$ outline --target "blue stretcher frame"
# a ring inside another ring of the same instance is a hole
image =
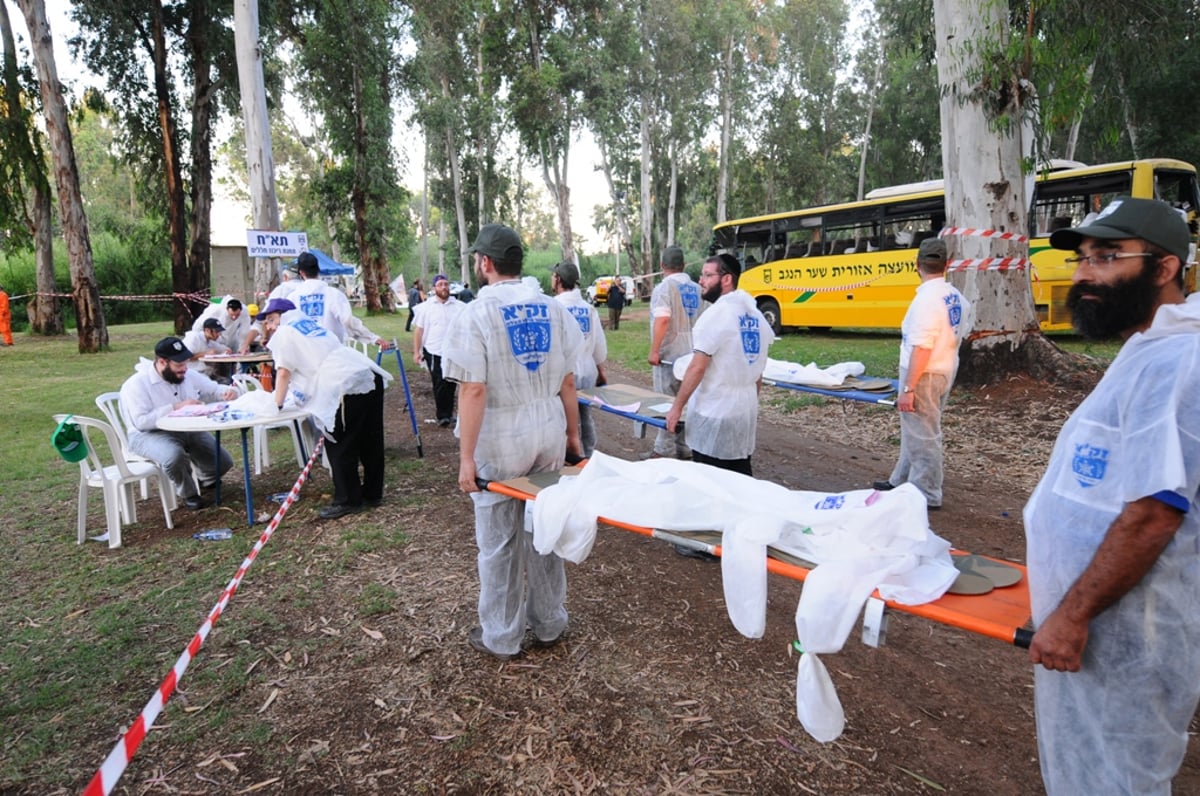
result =
[[[806,392],[836,399],[857,401],[875,404],[894,406],[899,385],[897,379],[889,379],[891,390],[886,393],[878,391],[844,390],[832,389],[772,380],[763,378],[763,383],[774,387],[796,391]]]

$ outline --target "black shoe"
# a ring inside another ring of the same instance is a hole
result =
[[[364,507],[369,508],[374,508],[379,507],[382,503],[382,498],[364,498],[363,503]]]
[[[564,629],[557,637],[551,640],[543,640],[539,638],[534,633],[533,639],[530,643],[530,647],[541,649],[548,649],[556,646],[569,638],[569,629]]]
[[[673,544],[674,551],[680,556],[712,562],[720,561],[719,557],[703,551],[680,544]]]
[[[205,508],[208,504],[204,499],[199,496],[195,496],[191,497],[187,497],[183,499],[183,505],[190,510],[197,510]]]
[[[474,627],[469,631],[468,638],[468,642],[471,647],[477,651],[491,656],[502,661],[507,661],[514,660],[521,656],[521,651],[510,654],[504,654],[495,652],[486,646],[482,638],[482,627]]]
[[[888,491],[893,490],[896,486],[891,483],[887,480],[879,480],[872,483],[873,488],[878,491]]]
[[[212,480],[210,481],[201,481],[199,486],[202,491],[209,491],[215,488],[215,487],[219,480]]]
[[[452,420],[448,418],[442,418],[437,420],[437,426],[444,428],[450,426],[452,422]]]
[[[928,505],[927,508],[928,511],[938,511],[942,509],[942,505]]]
[[[320,510],[318,514],[320,519],[327,520],[337,519],[352,514],[358,513],[362,511],[362,507],[343,503],[341,504],[332,504]]]

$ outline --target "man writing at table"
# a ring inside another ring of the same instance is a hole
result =
[[[206,432],[162,431],[157,426],[158,419],[178,409],[213,401],[235,399],[238,391],[218,384],[202,374],[187,368],[193,354],[178,338],[166,337],[155,346],[155,360],[151,363],[143,360],[120,389],[120,406],[129,434],[130,451],[161,464],[187,508],[195,510],[206,506],[192,474],[194,468],[200,480],[200,488],[211,488],[232,465],[232,457],[223,449],[218,447],[214,435]]]

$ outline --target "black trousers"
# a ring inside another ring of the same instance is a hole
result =
[[[438,355],[433,355],[426,349],[422,349],[423,358],[429,365],[436,410],[437,420],[451,421],[455,415],[456,383],[444,378],[442,370],[442,357]]]
[[[384,482],[384,393],[382,377],[376,374],[374,389],[369,393],[344,396],[342,406],[339,410],[331,440],[326,436],[326,449],[331,468],[334,487],[333,504],[362,505],[364,501],[378,501],[382,498]],[[362,468],[361,479],[359,471],[360,464]]]
[[[744,474],[752,477],[751,461],[751,457],[736,460],[720,459],[700,453],[693,448],[692,453],[693,461]]]

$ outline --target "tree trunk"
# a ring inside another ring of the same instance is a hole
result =
[[[625,214],[624,192],[618,190],[612,176],[611,162],[608,156],[608,148],[603,136],[597,135],[597,141],[601,156],[601,165],[609,191],[609,195],[613,198],[618,238],[617,247],[617,260],[619,265],[621,247],[625,247],[631,274],[636,275],[643,275],[648,272],[644,269],[644,264],[638,262],[635,249],[631,240]],[[644,280],[636,280],[635,284],[639,289],[644,285]]]
[[[884,58],[883,44],[881,41],[879,55],[875,65],[874,78],[869,92],[868,105],[860,156],[860,160],[856,196],[858,201],[863,201],[865,188],[865,178],[866,166],[871,139],[871,129],[881,75],[882,62]]]
[[[273,153],[263,73],[262,53],[259,43],[258,0],[236,0],[234,8],[235,35],[239,82],[246,146],[247,181],[250,188],[253,224],[256,229],[279,230],[281,225],[274,180]],[[254,269],[254,285],[255,297],[265,296],[278,282],[278,259],[256,257]]]
[[[727,220],[727,204],[730,154],[732,131],[734,38],[731,34],[726,43],[720,81],[721,135],[719,157],[719,169],[717,191],[716,223],[722,223]]]
[[[570,189],[566,177],[569,159],[569,144],[564,144],[562,160],[553,162],[543,153],[542,160],[544,181],[556,204],[561,256],[563,261],[576,262],[570,213]]]
[[[78,335],[78,349],[80,353],[96,353],[107,347],[109,339],[95,276],[86,216],[80,191],[79,178],[67,112],[53,54],[51,33],[42,0],[18,0],[29,31],[45,115],[46,132],[50,142],[56,187],[58,191],[60,216],[70,265]]]
[[[452,125],[445,128],[445,138],[446,154],[451,172],[457,227],[458,249],[458,255],[455,259],[459,264],[460,271],[467,272],[469,268],[469,257],[467,251],[469,247],[463,195],[463,189],[460,163],[454,133]],[[443,86],[444,96],[448,96],[448,82],[443,78]]]
[[[201,293],[209,288],[211,273],[211,218],[213,201],[212,190],[212,131],[213,105],[216,87],[212,80],[211,43],[208,36],[212,22],[212,11],[208,0],[192,0],[188,37],[192,54],[193,89],[191,151],[191,240],[189,276],[192,292]]]
[[[187,259],[188,251],[185,224],[186,207],[176,125],[172,111],[164,25],[164,11],[160,0],[151,3],[154,74],[158,121],[162,138],[167,199],[168,232],[172,271],[173,290],[178,294],[190,295],[195,287],[191,282]],[[194,318],[203,310],[204,302],[187,303],[181,300],[175,306],[174,319],[176,333],[181,335],[190,329]],[[199,287],[202,293],[208,290],[206,285]]]
[[[653,210],[651,199],[651,142],[649,114],[651,103],[647,96],[643,93],[640,126],[641,159],[640,164],[641,254],[641,273],[645,274],[654,273],[657,264],[653,260],[652,232]]]
[[[670,172],[667,217],[666,242],[673,245],[676,241],[676,214],[678,183],[678,142],[672,142],[669,146],[669,166]]]
[[[1004,8],[986,0],[965,3],[960,0],[934,0],[938,74],[942,92],[940,112],[948,226],[1027,234],[1026,211],[1019,118],[1022,87],[1014,73],[1003,87],[1008,93],[969,84],[968,75],[981,69],[983,60],[1008,37],[1008,24]],[[1030,372],[1032,364],[1047,353],[1034,311],[1029,270],[994,270],[986,267],[986,258],[1028,258],[1027,244],[984,237],[955,235],[947,238],[952,264],[957,261],[967,269],[951,271],[950,279],[976,308],[970,347],[965,351],[958,376],[963,383],[987,383],[1012,372]],[[1002,114],[1013,120],[1003,132],[989,124]]]
[[[27,307],[31,328],[34,333],[48,336],[64,334],[64,326],[56,284],[52,246],[53,237],[52,222],[52,199],[47,185],[47,190],[35,190],[33,203],[34,219],[33,230],[35,249],[37,295],[32,297]]]

